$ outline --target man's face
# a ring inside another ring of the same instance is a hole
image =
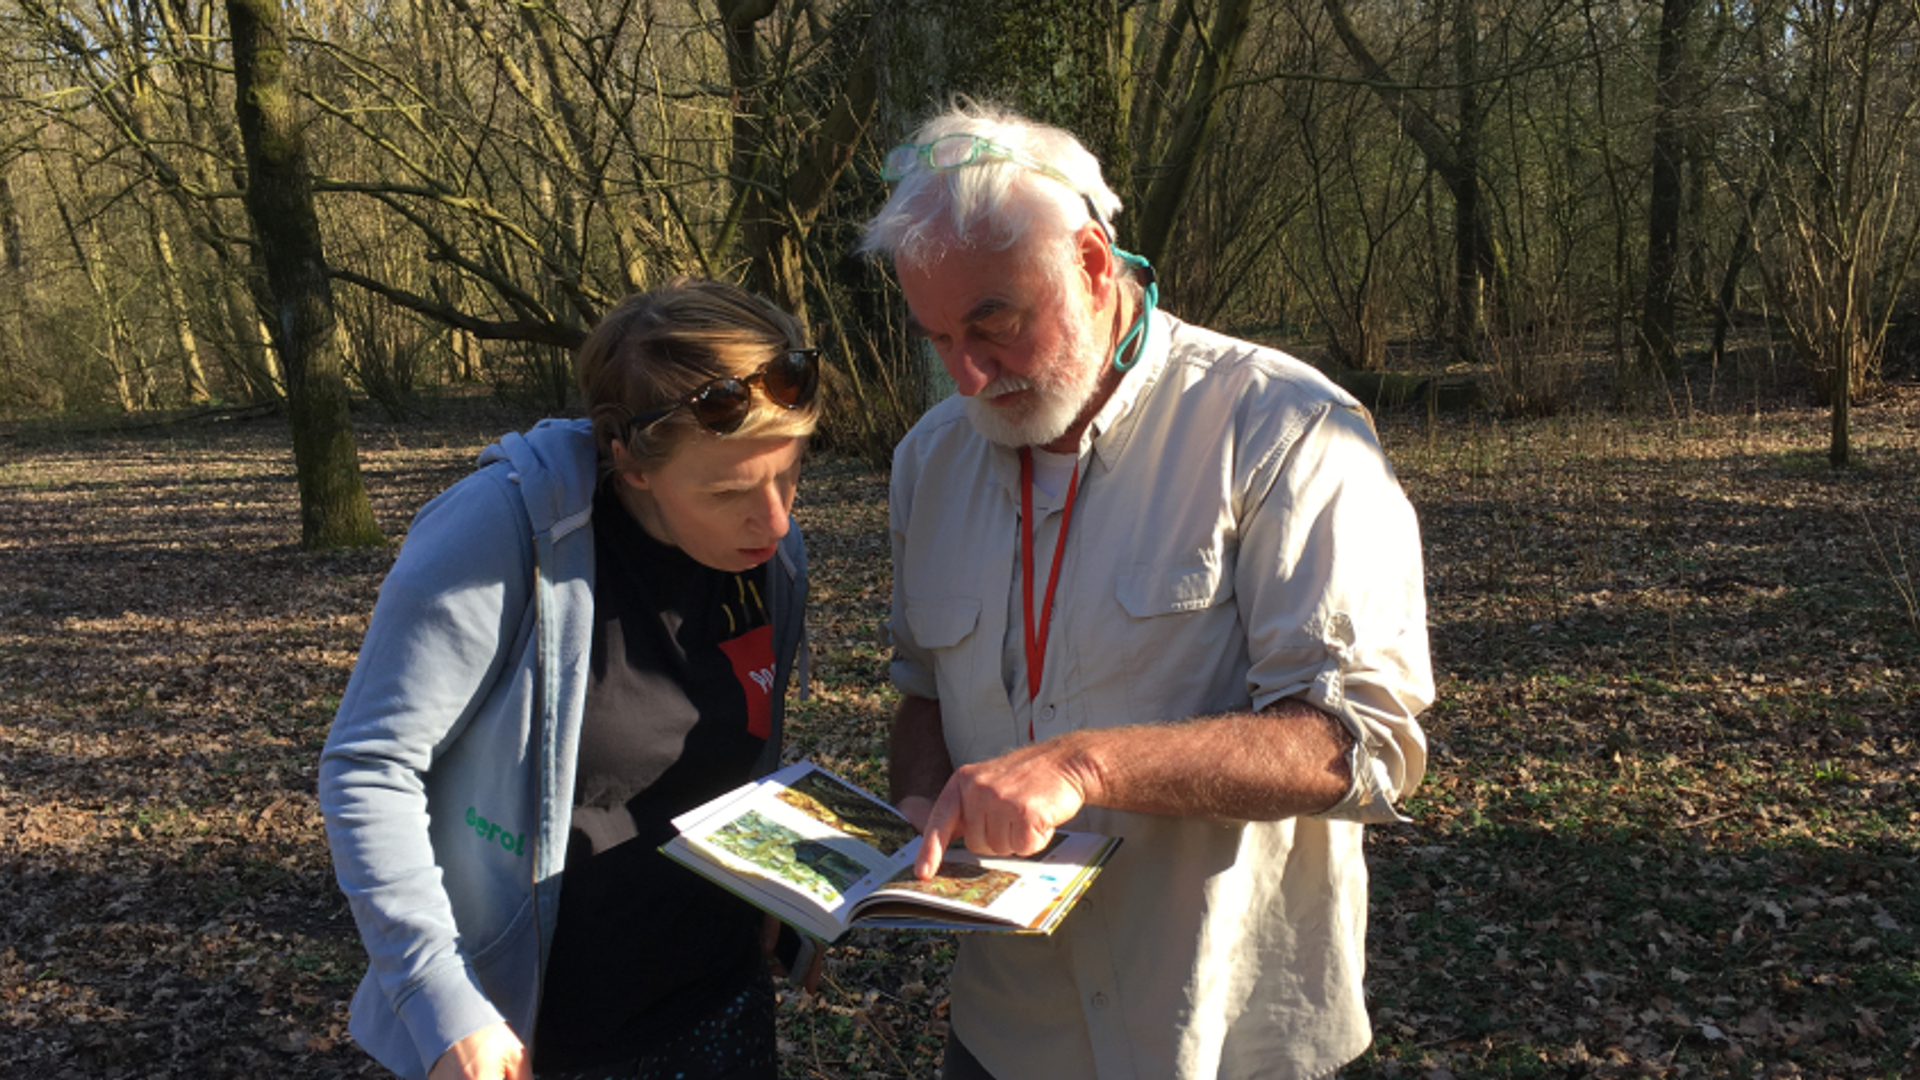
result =
[[[925,265],[903,260],[895,268],[911,312],[912,328],[930,342],[962,395],[971,421],[987,439],[1005,446],[1048,445],[1072,430],[1098,392],[1104,364],[1095,341],[1092,299],[1085,274],[1072,264],[1059,274],[1019,252],[959,249]]]

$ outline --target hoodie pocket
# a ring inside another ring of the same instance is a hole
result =
[[[516,943],[527,934],[533,923],[533,900],[529,897],[524,900],[504,929],[492,940],[469,952],[470,960],[475,970],[485,982],[489,969],[503,958],[511,954]]]

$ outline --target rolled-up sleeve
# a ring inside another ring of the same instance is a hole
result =
[[[1393,805],[1413,790],[1425,772],[1426,738],[1416,718],[1435,696],[1427,640],[1423,569],[1417,519],[1362,413],[1338,403],[1327,403],[1290,439],[1276,440],[1266,455],[1250,457],[1249,504],[1243,507],[1235,593],[1248,634],[1250,696],[1256,710],[1294,696],[1338,719],[1353,734],[1352,785],[1345,799],[1321,816],[1370,823],[1403,820]]]

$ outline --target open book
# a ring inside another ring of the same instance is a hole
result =
[[[679,835],[660,848],[665,854],[750,902],[824,941],[836,940],[852,926],[1051,933],[1120,843],[1113,837],[1058,831],[1045,851],[1029,857],[984,857],[957,846],[947,851],[936,877],[920,882],[912,871],[923,840],[915,827],[886,802],[810,763],[800,762],[674,818]]]

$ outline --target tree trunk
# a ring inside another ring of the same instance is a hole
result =
[[[778,101],[763,62],[757,28],[774,10],[773,0],[719,0],[726,37],[729,75],[733,93],[731,172],[741,201],[742,238],[750,265],[750,285],[810,328],[811,320],[806,291],[806,239],[837,178],[847,166],[872,117],[877,93],[872,52],[866,49],[844,73],[832,105],[822,118],[776,116],[789,106]],[[768,136],[769,129],[791,126],[811,132],[786,160]]]
[[[605,212],[613,234],[623,286],[628,293],[641,290],[648,278],[644,250],[632,216],[612,210],[615,199],[608,183],[606,157],[596,153],[587,120],[592,94],[579,85],[563,54],[562,15],[553,4],[523,3],[516,5],[521,22],[534,42],[548,89],[547,97],[558,115],[570,146],[569,182],[584,188],[594,210]]]
[[[0,248],[4,248],[4,256],[0,258],[0,288],[6,289],[9,299],[0,305],[0,374],[0,383],[14,381],[13,370],[25,373],[28,350],[25,334],[30,301],[28,268],[23,229],[7,165],[0,165]]]
[[[97,218],[76,221],[47,158],[41,161],[62,226],[90,288],[103,323],[105,339],[100,352],[108,364],[116,403],[122,412],[133,413],[144,405],[144,374],[141,370],[131,330],[127,326],[121,304],[114,292]]]
[[[8,272],[24,275],[27,269],[23,227],[15,199],[11,179],[4,167],[0,165],[0,250],[4,250],[4,258],[0,262]]]
[[[185,399],[191,403],[202,403],[210,399],[210,392],[177,263],[174,254],[170,234],[155,214],[152,219],[151,230],[152,242],[178,347],[181,351],[181,370]]]
[[[963,5],[943,0],[878,0],[872,43],[877,62],[877,131],[882,147],[899,143],[958,94],[1001,105],[1073,133],[1100,162],[1106,183],[1119,193],[1131,190],[1132,162],[1126,139],[1126,109],[1118,73],[1124,61],[1118,0],[985,0]],[[930,349],[923,351],[918,368],[902,382],[919,384],[904,394],[910,410],[928,408],[952,391],[952,382]],[[1128,236],[1129,217],[1115,224]]]
[[[1855,358],[1856,350],[1852,341],[1843,339],[1853,336],[1837,334],[1838,342],[1836,361],[1838,369],[1833,381],[1830,434],[1829,460],[1832,467],[1843,468],[1851,464],[1850,443],[1850,408],[1853,395],[1852,382],[1858,365]]]
[[[1680,282],[1679,247],[1683,188],[1682,161],[1685,145],[1685,125],[1681,116],[1690,102],[1687,55],[1687,42],[1696,0],[1663,0],[1656,67],[1656,98],[1649,197],[1647,278],[1643,297],[1639,356],[1643,367],[1650,375],[1670,376],[1679,370],[1676,341],[1677,297]]]
[[[1251,23],[1252,0],[1222,0],[1202,40],[1194,45],[1199,55],[1190,79],[1177,89],[1163,83],[1148,92],[1157,101],[1161,91],[1177,92],[1179,104],[1162,160],[1153,166],[1153,177],[1138,208],[1138,251],[1150,261],[1160,262],[1168,247],[1180,209],[1186,201],[1204,151],[1212,139],[1220,117],[1225,87],[1231,80],[1241,45]],[[1149,145],[1159,145],[1156,131],[1144,130]]]
[[[347,388],[335,346],[333,302],[305,155],[303,133],[295,115],[280,0],[228,0],[226,7],[232,31],[237,110],[247,169],[246,202],[272,303],[269,329],[281,358],[287,388],[296,471],[300,490],[302,547],[310,549],[383,544],[362,480],[350,420]]]
[[[1101,162],[1109,186],[1127,191],[1133,162],[1125,138],[1125,111],[1120,96],[1120,18],[1117,0],[983,0],[963,5],[944,0],[883,0],[877,5],[875,43],[878,60],[879,134],[888,144],[906,137],[916,125],[958,93],[1006,105],[1030,117],[1071,131]]]
[[[1490,215],[1483,199],[1480,152],[1485,112],[1480,104],[1477,20],[1471,0],[1458,0],[1454,9],[1453,46],[1458,87],[1456,129],[1451,133],[1407,91],[1408,83],[1391,75],[1354,28],[1343,0],[1321,0],[1332,27],[1369,86],[1393,112],[1424,157],[1429,169],[1445,183],[1455,203],[1455,244],[1454,295],[1450,307],[1455,351],[1464,357],[1475,356],[1489,289],[1497,296],[1504,292],[1500,261],[1493,242]]]
[[[1727,335],[1730,329],[1739,280],[1748,259],[1753,253],[1753,223],[1761,207],[1765,192],[1766,178],[1764,174],[1744,199],[1744,210],[1738,222],[1726,265],[1716,295],[1710,362],[1716,369],[1725,356]]]
[[[1731,327],[1733,307],[1736,299],[1739,279],[1752,246],[1751,203],[1749,210],[1739,221],[1716,296],[1712,341],[1709,357],[1710,364],[1716,369],[1725,356],[1727,336]]]
[[[284,395],[284,380],[279,372],[271,343],[252,292],[238,276],[234,267],[222,264],[218,279],[222,309],[226,316],[231,338],[231,346],[226,352],[230,372],[239,378],[251,403],[263,403],[280,400]]]
[[[1455,317],[1453,332],[1456,352],[1463,357],[1476,355],[1478,336],[1484,324],[1484,280],[1481,267],[1489,258],[1490,238],[1482,224],[1487,213],[1482,205],[1481,146],[1486,114],[1480,102],[1477,20],[1473,0],[1456,0],[1454,39],[1457,91],[1457,126],[1454,136],[1454,166],[1442,174],[1454,196],[1456,206]]]

